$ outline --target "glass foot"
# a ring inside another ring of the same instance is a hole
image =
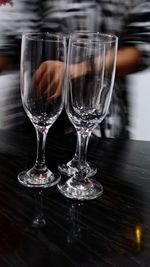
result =
[[[32,169],[28,171],[24,171],[18,174],[18,180],[23,186],[37,188],[47,188],[53,186],[59,182],[61,177],[59,173],[55,172],[54,173],[47,169],[48,170],[43,173],[32,168]]]
[[[57,186],[57,187],[61,194],[69,198],[79,200],[90,200],[95,199],[100,196],[101,196],[103,192],[103,188],[101,184],[96,181],[95,180],[86,178],[84,181],[78,181],[73,178],[70,178],[69,180],[63,183],[62,180]]]
[[[61,173],[66,176],[71,176],[75,175],[78,171],[77,166],[78,162],[76,158],[73,158],[72,160],[65,164],[60,165],[59,164],[58,169],[60,172]],[[95,165],[90,162],[91,163],[87,162],[84,164],[86,165],[81,168],[84,169],[87,177],[89,177],[93,176],[97,173],[97,169]]]

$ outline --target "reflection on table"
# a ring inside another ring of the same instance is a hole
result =
[[[18,183],[17,178],[18,173],[23,169],[31,167],[35,159],[36,142],[35,133],[23,130],[13,131],[0,131],[0,266],[3,267],[13,266],[18,267],[48,266],[85,267],[104,267],[115,266],[124,267],[149,266],[150,258],[150,223],[149,225],[150,213],[149,207],[150,203],[150,143],[141,141],[91,140],[88,153],[88,159],[96,164],[98,168],[98,172],[95,178],[99,180],[103,185],[104,191],[103,195],[96,200],[81,202],[73,201],[62,196],[55,187],[43,190],[43,203],[40,207],[46,221],[45,227],[38,228],[32,226],[33,219],[39,207],[35,198],[35,189],[30,189],[23,187]],[[72,135],[57,135],[49,134],[48,136],[46,152],[47,164],[51,169],[56,169],[58,164],[70,160],[74,153],[76,141],[76,137]]]

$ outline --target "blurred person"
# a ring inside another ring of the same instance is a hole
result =
[[[26,0],[12,0],[12,5],[0,6],[0,69],[3,74],[11,71],[15,69],[18,75],[20,56],[21,33],[26,32],[42,31],[45,32],[62,32],[68,34],[74,31],[87,31],[108,33],[117,35],[119,38],[119,47],[117,61],[116,79],[111,104],[108,115],[98,128],[94,132],[95,136],[111,137],[122,137],[124,138],[129,136],[129,112],[128,91],[126,75],[144,69],[149,63],[148,61],[150,49],[150,20],[150,5],[149,1],[129,0],[125,1],[115,0],[45,0],[41,1],[37,0],[32,1]],[[6,104],[6,109],[11,114],[12,124],[13,122],[13,113],[17,118],[16,123],[23,122],[22,113],[19,119],[19,110],[10,109]],[[65,117],[59,125],[58,121],[58,127],[66,123]],[[17,94],[20,94],[16,85],[15,85]],[[12,99],[12,104],[18,103]],[[14,95],[13,89],[9,91]],[[20,100],[19,108],[22,106]],[[4,93],[3,88],[0,93]],[[18,86],[19,88],[19,78],[18,80]]]
[[[106,118],[94,132],[96,136],[108,137],[129,138],[129,133],[130,122],[129,119],[129,100],[127,82],[126,78],[128,74],[142,70],[147,67],[149,63],[150,45],[150,2],[147,0],[142,1],[136,0],[129,0],[125,1],[119,0],[61,0],[45,0],[43,3],[43,16],[42,27],[43,31],[58,32],[62,32],[68,34],[74,31],[83,31],[100,32],[114,34],[119,37],[119,46],[117,60],[116,77],[111,104],[108,115]],[[65,123],[65,119],[64,121],[61,123]]]
[[[19,73],[20,65],[21,43],[21,36],[23,32],[32,31],[38,31],[40,26],[41,19],[40,18],[40,12],[38,4],[39,2],[38,0],[34,0],[33,2],[26,0],[5,0],[5,3],[2,3],[3,0],[1,0],[0,5],[0,129],[14,128],[25,123],[26,117],[24,110],[23,110],[20,93],[20,82]]]

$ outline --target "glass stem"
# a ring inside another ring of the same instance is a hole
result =
[[[81,151],[80,150],[79,137],[77,136],[76,148],[75,155],[75,160],[78,160],[80,156]],[[86,145],[84,158],[84,162],[81,164],[85,164],[86,162],[86,157],[88,144],[91,134],[90,132],[87,136]]]
[[[37,141],[37,154],[36,159],[35,168],[40,171],[41,170],[43,171],[47,169],[45,162],[45,147],[47,134],[48,130],[47,129],[38,127],[37,129],[36,127]]]
[[[77,155],[78,159],[77,157],[78,163],[78,170],[77,179],[80,180],[84,180],[86,175],[86,167],[85,165],[86,161],[86,157],[87,151],[89,140],[91,133],[88,129],[88,131],[83,131],[79,130],[78,132],[77,130],[77,146],[78,146],[76,151]]]

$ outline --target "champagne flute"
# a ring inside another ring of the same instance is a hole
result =
[[[58,165],[58,169],[60,172],[61,173],[66,176],[71,176],[78,172],[78,164],[80,149],[80,145],[77,138],[76,146],[76,150],[74,155],[72,159],[68,162],[61,164]],[[86,160],[86,158],[85,157],[85,161],[80,164],[84,164],[85,165],[81,167],[85,169],[83,170],[86,170],[86,175],[89,177],[93,176],[97,173],[97,169],[96,165]],[[88,35],[89,36],[94,34],[96,33],[85,31],[78,31],[74,33],[79,37],[79,38],[85,36],[84,33],[87,33]],[[90,138],[90,136],[87,137]],[[87,142],[88,143],[89,139]],[[87,147],[86,148],[87,150]]]
[[[34,127],[35,127],[37,138],[37,153],[35,165],[29,170],[19,173],[18,179],[21,184],[28,187],[41,187],[46,188],[55,185],[60,179],[60,174],[49,170],[46,165],[45,158],[45,147],[47,134],[49,129],[59,116],[63,108],[64,100],[64,92],[63,94],[65,72],[66,52],[66,38],[61,34],[37,33],[29,33],[23,34],[21,54],[21,94],[23,106]]]
[[[70,34],[69,43],[67,69],[66,104],[66,110],[70,120],[76,129],[79,147],[79,154],[76,173],[66,181],[61,181],[57,186],[59,190],[65,197],[82,200],[88,200],[96,198],[103,193],[103,187],[99,182],[88,177],[86,169],[86,154],[89,138],[94,128],[105,118],[110,104],[114,81],[116,64],[117,47],[118,39],[116,36],[97,33],[90,34],[86,33],[80,34],[75,33],[71,35]]]

